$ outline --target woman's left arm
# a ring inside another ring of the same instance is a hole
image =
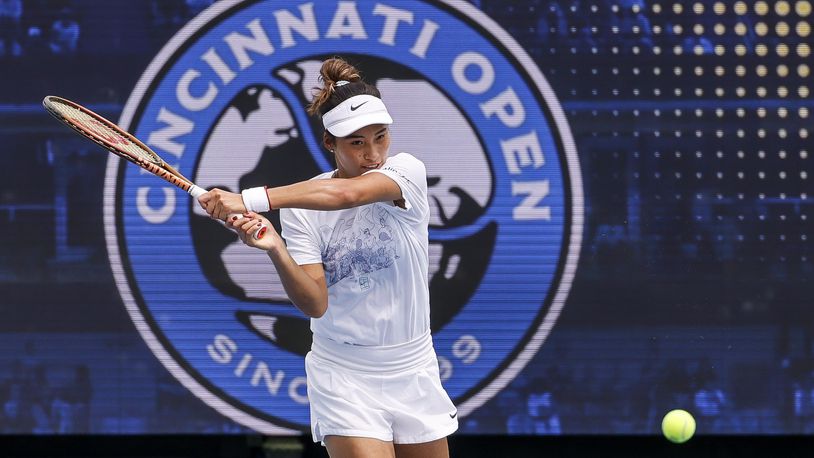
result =
[[[289,185],[265,189],[271,209],[288,208],[296,208],[318,210],[341,210],[381,201],[396,201],[402,198],[401,188],[394,180],[381,173],[368,173],[361,176],[347,179],[339,178],[308,180]],[[198,200],[203,209],[213,218],[224,220],[229,214],[243,214],[246,210],[241,194],[233,193],[215,188],[199,197]]]

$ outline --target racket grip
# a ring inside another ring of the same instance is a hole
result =
[[[196,199],[207,192],[206,190],[197,186],[193,184],[187,192],[194,198]],[[257,241],[263,238],[268,229],[265,224],[260,227],[260,229],[254,232],[253,236]],[[242,217],[242,215],[238,214],[231,214],[227,218],[229,222],[234,221]],[[225,225],[226,225],[226,221],[220,221]]]

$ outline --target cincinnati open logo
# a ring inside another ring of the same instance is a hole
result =
[[[120,123],[200,187],[238,190],[261,185],[277,186],[307,179],[335,167],[330,154],[321,147],[322,124],[305,113],[322,60],[338,54],[359,67],[367,81],[378,86],[393,117],[391,155],[406,150],[426,163],[431,211],[429,261],[432,328],[443,384],[465,417],[511,383],[544,343],[565,302],[576,269],[582,234],[582,183],[574,142],[558,100],[535,63],[498,24],[464,1],[227,1],[215,3],[178,32],[151,63],[126,104]],[[303,358],[312,343],[308,320],[290,303],[267,255],[242,245],[232,232],[207,217],[184,192],[114,157],[107,168],[105,213],[110,261],[123,300],[139,332],[165,367],[201,400],[235,421],[267,434],[307,429],[309,414]],[[268,214],[279,231],[278,213]]]

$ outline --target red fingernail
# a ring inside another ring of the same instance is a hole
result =
[[[236,221],[238,218],[238,216],[234,215],[236,216],[232,216],[231,221]]]

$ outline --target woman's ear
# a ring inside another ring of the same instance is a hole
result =
[[[329,132],[325,131],[323,135],[323,146],[328,150],[333,153],[335,149],[336,143],[336,139]]]

